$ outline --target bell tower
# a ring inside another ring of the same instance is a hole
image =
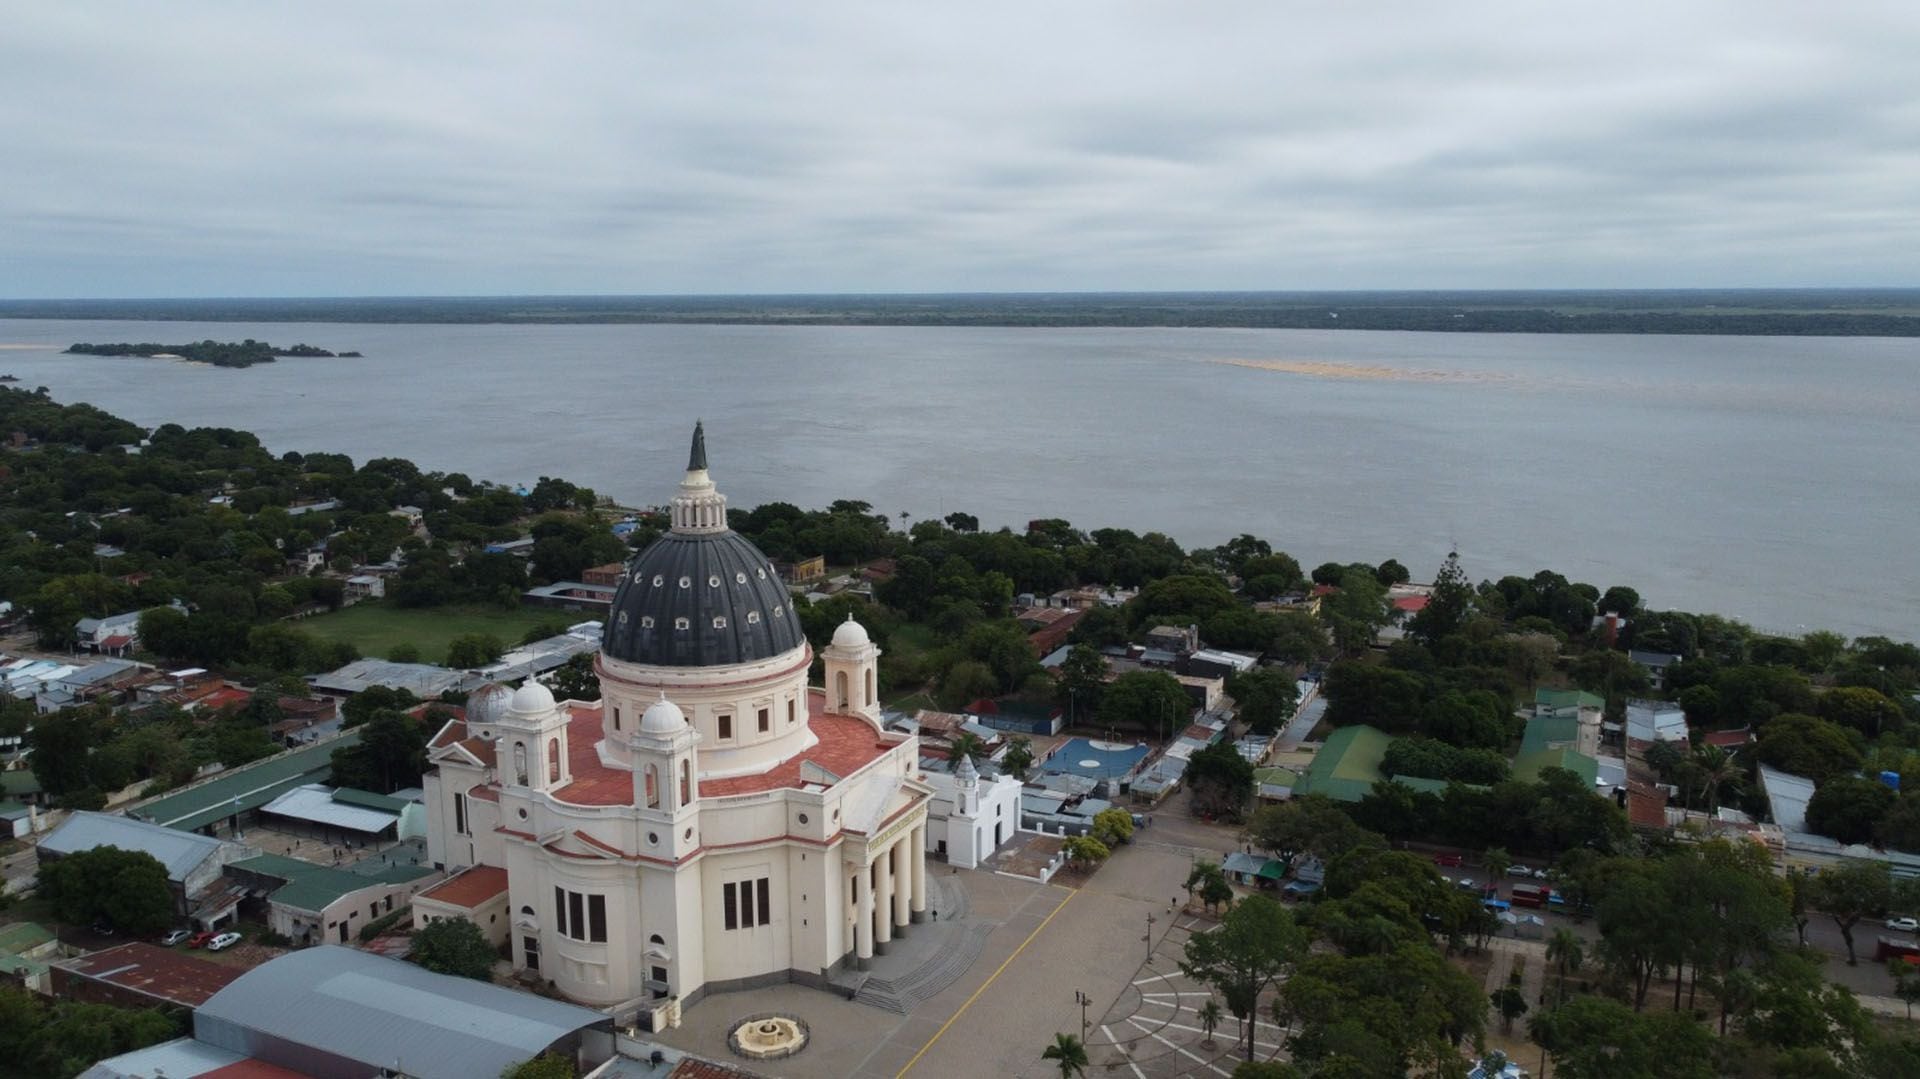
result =
[[[530,680],[514,693],[504,709],[500,710],[494,723],[499,741],[499,769],[503,783],[538,791],[552,791],[572,782],[568,753],[568,717],[545,686]]]
[[[878,726],[881,720],[877,683],[877,661],[882,652],[872,642],[866,630],[850,615],[835,632],[829,646],[821,651],[825,674],[828,711],[836,714],[863,717]]]
[[[698,815],[699,784],[695,752],[701,736],[681,711],[663,692],[657,701],[649,706],[627,742],[633,765],[634,804],[647,831],[649,844],[674,859],[698,846],[698,833],[691,827]]]

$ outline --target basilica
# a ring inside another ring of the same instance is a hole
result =
[[[672,500],[672,528],[626,566],[606,618],[597,669],[603,694],[599,702],[558,701],[540,684],[484,688],[431,740],[426,783],[430,859],[455,875],[417,900],[416,919],[464,916],[510,947],[514,968],[550,981],[565,996],[597,1007],[666,1000],[690,1003],[709,992],[790,981],[823,985],[844,968],[858,968],[927,915],[926,828],[931,790],[919,774],[915,737],[883,731],[876,689],[878,650],[858,622],[845,622],[821,652],[825,687],[808,684],[814,657],[786,586],[765,554],[727,526],[726,501],[709,478],[703,430],[696,425],[688,467]]]

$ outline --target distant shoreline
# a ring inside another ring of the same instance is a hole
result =
[[[187,344],[169,345],[150,343],[76,343],[63,350],[62,354],[162,359],[233,368],[243,368],[264,363],[271,363],[282,357],[317,358],[357,358],[362,354],[352,351],[337,353],[301,343],[284,349],[265,342],[248,339],[242,342],[218,342],[210,340]]]
[[[1920,337],[1920,289],[1704,290],[949,294],[927,295],[396,297],[251,299],[0,300],[0,319],[429,324],[671,324],[1038,328],[1061,327],[1316,329],[1486,333]]]

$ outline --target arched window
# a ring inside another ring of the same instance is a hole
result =
[[[684,806],[690,803],[693,799],[692,795],[690,761],[683,759],[680,763],[680,805]]]
[[[658,809],[660,799],[657,767],[649,762],[644,769],[644,793],[646,807],[652,809]]]
[[[560,758],[560,743],[556,737],[549,740],[548,753],[548,774],[547,778],[549,783],[558,783],[561,775]]]
[[[875,672],[870,666],[865,672],[865,705],[871,707],[875,702]]]
[[[527,758],[527,751],[524,742],[515,741],[513,749],[513,766],[517,784],[524,786],[528,781]]]
[[[848,688],[847,673],[843,670],[836,672],[835,712],[845,713],[850,703]]]

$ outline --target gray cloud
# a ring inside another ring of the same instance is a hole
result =
[[[257,5],[12,5],[0,54],[0,296],[1551,286],[1920,284],[1920,14],[1908,3],[1613,4],[1602,10],[1411,2],[1337,6],[1151,3],[1030,5],[336,5],[300,10]]]

